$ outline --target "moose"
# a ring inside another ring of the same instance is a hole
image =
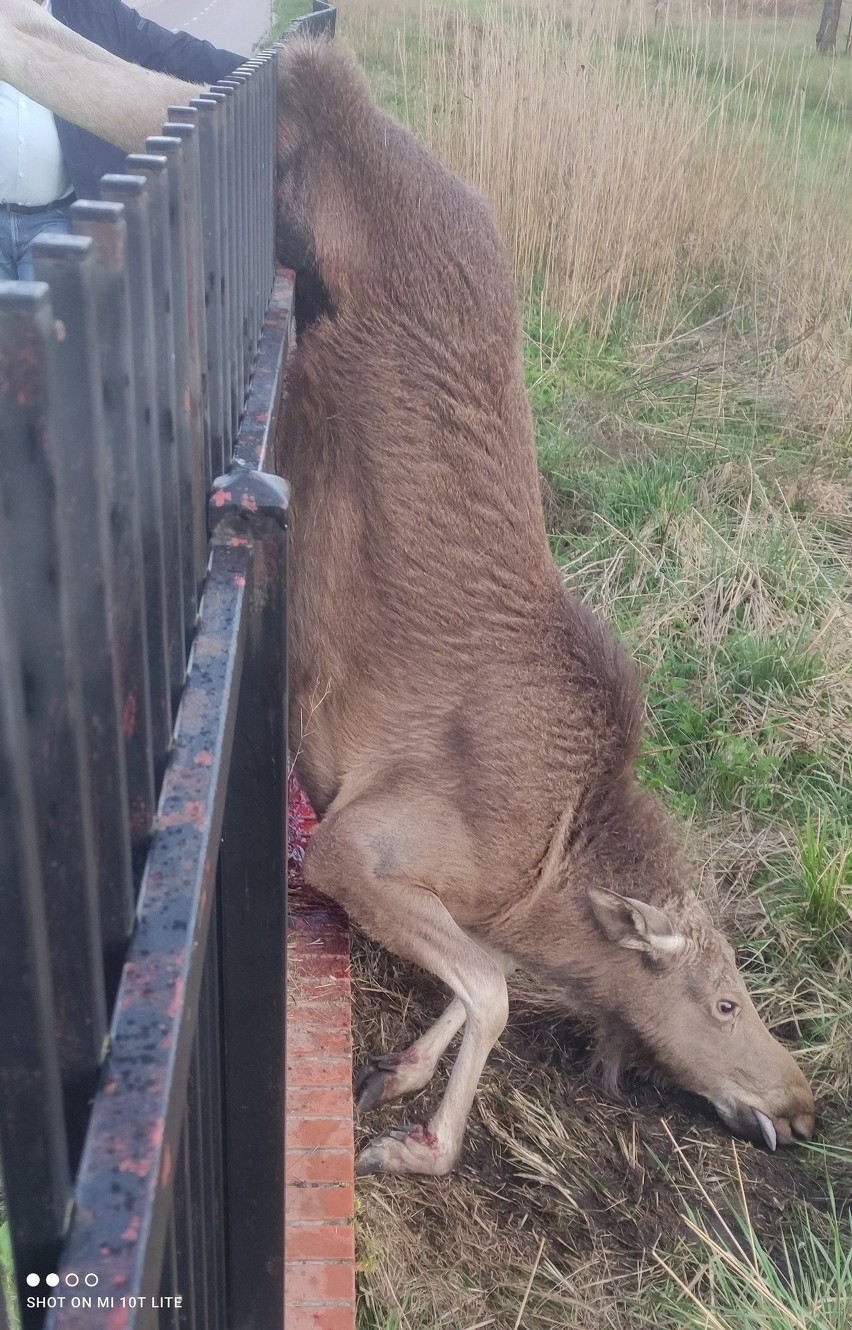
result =
[[[389,1130],[365,1147],[358,1172],[444,1175],[456,1166],[482,1067],[508,1020],[507,976],[519,965],[596,1031],[597,1059],[612,1084],[623,1067],[649,1063],[675,1083],[708,1100],[731,1130],[774,1148],[814,1133],[814,1097],[798,1065],[760,1020],[729,946],[699,899],[673,823],[635,778],[643,705],[636,669],[598,616],[567,590],[549,549],[538,484],[532,422],[522,372],[519,302],[506,251],[484,200],[377,106],[352,56],[334,44],[298,39],[280,50],[277,259],[297,272],[297,336],[279,442],[280,465],[292,484],[290,743],[301,782],[322,818],[305,860],[308,880],[343,906],[368,936],[441,979],[454,995],[440,1019],[405,1051],[377,1055],[358,1076],[359,1108],[381,1106],[426,1086],[456,1033],[464,1030],[445,1095],[428,1122]],[[72,37],[28,0],[0,0],[0,77],[125,149],[138,149],[172,104],[197,90],[125,64]]]

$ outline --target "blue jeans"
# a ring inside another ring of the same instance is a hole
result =
[[[38,236],[47,233],[69,234],[71,230],[69,205],[47,208],[37,213],[27,214],[13,213],[0,204],[0,278],[9,279],[34,280],[32,249],[33,243]]]

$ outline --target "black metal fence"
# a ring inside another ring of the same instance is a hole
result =
[[[293,282],[274,262],[275,60],[265,53],[180,109],[121,174],[103,178],[101,201],[74,204],[74,235],[39,241],[35,283],[0,283],[0,1169],[24,1330],[162,1326],[258,1330],[283,1324],[283,1176],[286,857],[286,484],[275,475],[274,439],[292,320]],[[300,26],[333,28],[334,10],[319,1]]]

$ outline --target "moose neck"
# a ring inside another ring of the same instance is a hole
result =
[[[627,775],[585,800],[581,811],[557,827],[549,851],[540,868],[537,884],[501,928],[500,942],[532,969],[560,986],[565,983],[594,1000],[613,985],[611,966],[614,953],[625,966],[643,964],[640,955],[615,949],[602,934],[588,901],[588,889],[598,887],[668,910],[686,921],[701,908],[689,886],[688,869],[668,817],[655,801],[637,785],[632,775]]]

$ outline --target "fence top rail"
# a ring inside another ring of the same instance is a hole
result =
[[[326,0],[313,0],[312,13],[300,16],[293,20],[286,30],[285,37],[291,36],[297,33],[305,33],[315,36],[327,35],[332,36],[335,32],[337,8]]]
[[[109,1036],[109,1051],[94,1104],[75,1189],[75,1210],[59,1266],[60,1283],[83,1269],[97,1276],[97,1290],[143,1300],[137,1310],[129,1306],[124,1326],[146,1326],[151,1312],[144,1299],[159,1282],[184,1119],[186,1092],[216,881],[217,866],[246,637],[246,612],[254,575],[253,523],[259,517],[286,529],[288,493],[286,482],[251,465],[267,460],[280,400],[293,311],[293,275],[282,272],[277,280],[263,335],[234,471],[218,480],[210,501],[214,536],[202,612],[194,644],[192,666],[179,711],[173,753],[160,796],[157,834],[148,857],[135,930],[123,971]],[[47,1330],[91,1330],[91,1312],[67,1305],[50,1313]]]
[[[62,1254],[60,1282],[84,1269],[97,1275],[100,1291],[142,1297],[158,1287],[166,1236],[174,1167],[179,1151],[184,1104],[216,874],[215,846],[221,829],[227,785],[225,779],[233,739],[244,638],[245,588],[249,572],[248,541],[216,549],[211,562],[203,613],[194,647],[194,663],[181,704],[173,755],[162,789],[156,838],[147,862],[136,927],[119,988],[101,1087],[95,1099],[76,1185],[74,1218]],[[65,1308],[52,1324],[91,1330],[90,1312]]]

